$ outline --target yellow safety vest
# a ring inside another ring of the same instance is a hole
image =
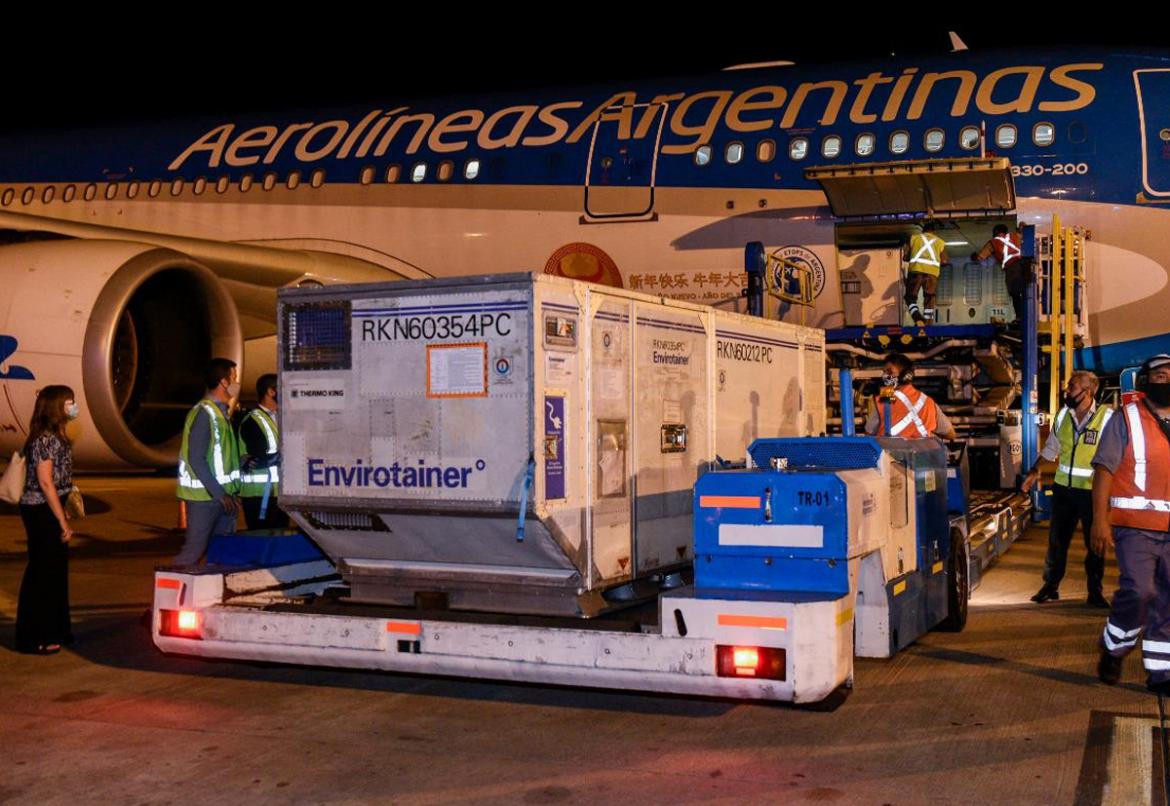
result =
[[[237,442],[229,422],[216,404],[206,398],[189,411],[185,422],[179,458],[177,497],[189,501],[212,501],[210,494],[192,470],[189,458],[189,436],[196,417],[204,414],[211,419],[211,438],[208,445],[206,460],[218,482],[229,495],[238,493],[240,485],[239,459]]]
[[[1058,468],[1054,479],[1057,484],[1078,489],[1091,489],[1093,472],[1092,461],[1096,452],[1101,433],[1114,411],[1106,406],[1099,406],[1078,435],[1071,411],[1066,406],[1060,410],[1054,422],[1054,427],[1060,443],[1060,455],[1058,459]]]
[[[263,497],[265,486],[272,481],[271,496],[277,496],[279,491],[279,468],[275,465],[264,468],[257,468],[248,472],[241,472],[241,497]],[[279,452],[279,427],[272,415],[262,408],[256,407],[245,416],[244,421],[251,419],[257,423],[266,439],[266,452],[270,456]],[[244,444],[241,437],[240,443]]]
[[[917,233],[910,240],[910,251],[909,272],[915,272],[938,276],[940,272],[940,261],[945,245],[941,239],[930,233]]]

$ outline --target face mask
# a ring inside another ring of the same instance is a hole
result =
[[[80,413],[80,406],[76,402],[66,407],[65,412],[69,420],[74,420],[78,418]]]
[[[241,389],[241,384],[237,382],[238,383],[232,383],[227,386],[227,393],[230,399],[238,399]]]
[[[898,384],[898,379],[896,375],[887,372],[883,372],[882,379],[882,385],[888,387],[896,387]]]
[[[1082,399],[1082,394],[1065,394],[1063,400],[1064,404],[1067,408],[1074,409],[1078,407]]]
[[[1170,406],[1170,383],[1147,383],[1145,390],[1146,394],[1154,404],[1160,407],[1165,407]]]

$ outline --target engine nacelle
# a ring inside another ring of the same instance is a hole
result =
[[[70,428],[76,465],[90,470],[175,465],[186,411],[204,394],[202,372],[209,358],[220,356],[243,362],[243,339],[236,307],[224,284],[206,267],[179,252],[138,243],[114,241],[62,240],[0,246],[0,449],[6,456],[22,444],[38,388],[61,382],[75,389],[82,415]]]

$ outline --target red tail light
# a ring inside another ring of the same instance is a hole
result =
[[[732,646],[717,645],[717,675],[723,677],[740,677],[785,680],[785,651],[781,648]]]
[[[192,610],[165,610],[160,610],[160,622],[159,631],[161,635],[184,638],[202,639],[202,620],[198,611]]]

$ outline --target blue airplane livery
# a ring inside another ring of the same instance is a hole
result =
[[[717,73],[614,85],[431,99],[412,97],[408,83],[391,87],[367,105],[226,118],[171,119],[152,124],[0,137],[0,451],[18,446],[40,380],[51,379],[85,390],[75,454],[80,467],[119,468],[173,465],[185,410],[201,395],[200,368],[212,354],[239,360],[247,381],[275,366],[275,293],[285,286],[538,271],[702,303],[742,308],[744,246],[755,240],[809,271],[812,298],[805,306],[771,304],[767,314],[830,329],[862,321],[899,321],[899,249],[927,217],[936,220],[957,279],[940,287],[939,321],[986,322],[1011,311],[1001,278],[988,293],[973,291],[969,278],[1002,274],[994,260],[974,258],[998,224],[1033,225],[1044,243],[1056,219],[1083,234],[1083,298],[1077,298],[1077,364],[1112,376],[1154,352],[1170,351],[1170,240],[1164,236],[1170,215],[1170,52],[1030,48],[806,67],[784,63],[737,66]]]

